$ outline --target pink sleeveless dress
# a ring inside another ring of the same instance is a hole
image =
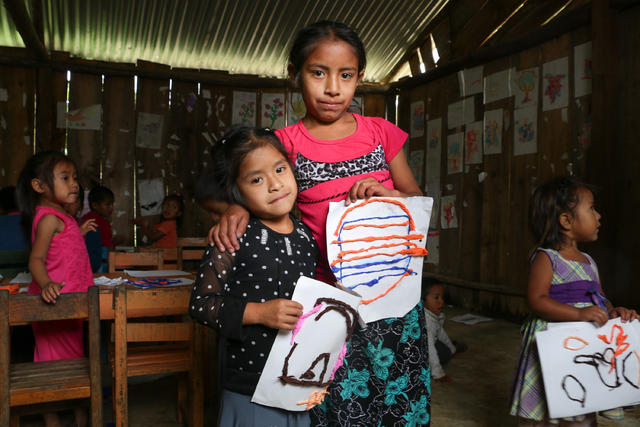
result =
[[[64,282],[65,286],[61,288],[61,293],[78,292],[87,292],[89,286],[93,285],[93,277],[85,242],[76,220],[52,208],[37,206],[32,228],[32,242],[35,240],[37,225],[44,216],[50,214],[54,215],[64,222],[64,230],[52,238],[47,254],[45,266],[51,280],[55,282]],[[64,321],[36,322],[32,324],[35,340],[34,362],[76,358],[84,357],[83,334],[82,320],[62,320]],[[41,294],[41,287],[33,280],[28,290],[28,294]]]

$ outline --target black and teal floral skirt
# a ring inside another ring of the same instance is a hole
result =
[[[430,373],[428,357],[428,348],[424,314],[421,302],[402,318],[391,318],[369,323],[365,329],[357,327],[350,340],[343,366],[337,371],[323,403],[311,410],[311,426],[354,426],[381,427],[430,425]]]

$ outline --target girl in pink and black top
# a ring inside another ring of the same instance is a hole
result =
[[[25,233],[29,235],[32,246],[29,261],[29,266],[33,279],[28,292],[32,294],[40,294],[47,303],[55,304],[59,295],[65,292],[86,292],[93,283],[93,278],[85,242],[76,220],[65,211],[64,205],[75,202],[79,189],[74,162],[62,153],[55,151],[45,151],[32,156],[27,162],[19,177],[17,189],[18,201],[23,217]],[[35,340],[34,362],[84,357],[82,320],[65,320],[61,321],[34,323],[33,328]],[[84,426],[87,422],[87,416],[83,409],[79,408],[75,412],[77,425]],[[55,413],[45,414],[45,422],[47,426],[59,425],[60,421]]]

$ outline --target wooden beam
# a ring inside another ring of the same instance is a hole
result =
[[[518,39],[499,46],[492,46],[483,48],[465,57],[424,73],[419,76],[391,84],[389,88],[411,88],[422,85],[446,76],[465,68],[469,68],[495,60],[539,45],[558,36],[590,24],[591,20],[591,6],[587,4],[568,13],[564,16],[556,19],[543,27]]]
[[[4,3],[5,7],[9,13],[27,49],[31,50],[36,57],[42,60],[46,60],[49,58],[49,54],[41,39],[38,36],[38,32],[30,18],[25,5],[24,0],[5,0]]]

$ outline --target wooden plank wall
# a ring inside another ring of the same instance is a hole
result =
[[[257,93],[256,123],[260,126],[261,94],[267,92],[287,93],[286,84],[281,81],[278,88],[269,83],[259,89],[233,85],[234,76],[227,76],[231,83],[224,86],[206,83],[206,77],[220,78],[221,72],[200,72],[205,82],[200,85],[195,81],[173,80],[169,106],[169,78],[139,78],[134,94],[134,77],[136,65],[118,65],[118,75],[72,72],[69,84],[69,110],[100,104],[103,112],[101,130],[82,130],[58,128],[56,124],[57,104],[67,102],[67,72],[41,68],[0,66],[0,92],[7,95],[0,98],[0,186],[14,185],[25,162],[34,152],[34,124],[36,128],[36,151],[51,149],[66,150],[77,164],[80,183],[86,190],[97,184],[108,186],[115,194],[114,212],[111,220],[114,232],[125,245],[133,245],[134,187],[135,180],[161,178],[165,188],[165,194],[180,193],[185,200],[185,214],[179,232],[181,236],[204,236],[212,224],[210,217],[194,200],[195,183],[199,174],[211,161],[211,149],[231,123],[234,90]],[[164,118],[160,149],[135,147],[137,119],[140,112],[159,114]],[[363,93],[364,107],[366,115],[385,116],[385,96],[381,94]],[[143,70],[168,71],[168,66],[140,61],[136,66]],[[64,53],[54,52],[55,59],[66,58]],[[33,104],[37,92],[38,105]]]
[[[590,40],[590,28],[581,28],[538,46],[482,65],[484,76],[513,67],[519,69],[536,66],[541,67],[546,62],[566,56],[569,58],[570,92],[569,108],[542,112],[542,93],[539,93],[537,154],[513,156],[513,97],[482,105],[482,94],[475,95],[475,121],[482,121],[485,110],[503,109],[502,155],[483,155],[483,163],[479,165],[465,165],[463,174],[447,175],[447,135],[463,131],[464,127],[447,130],[447,106],[462,99],[456,74],[452,74],[418,87],[400,90],[399,125],[409,130],[409,104],[420,100],[424,101],[426,120],[442,118],[442,149],[440,191],[442,196],[455,195],[459,228],[440,230],[439,264],[425,264],[425,272],[451,278],[453,282],[470,282],[470,286],[448,286],[448,295],[454,302],[478,310],[499,311],[517,316],[523,315],[526,311],[523,295],[526,290],[528,256],[534,244],[528,228],[529,198],[536,185],[557,175],[572,172],[580,177],[585,175],[585,154],[589,142],[579,138],[584,128],[590,126],[591,94],[576,100],[573,95],[573,47]],[[410,151],[426,150],[426,136],[410,139]],[[487,177],[480,183],[479,176],[483,171]],[[486,292],[480,288],[493,289]]]

